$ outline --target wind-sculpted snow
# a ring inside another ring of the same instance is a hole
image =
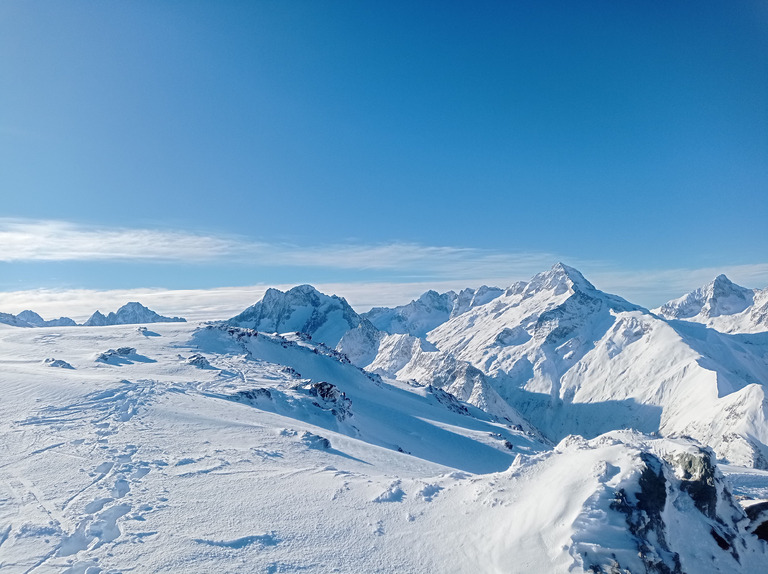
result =
[[[473,473],[501,472],[521,453],[533,454],[549,448],[532,434],[458,400],[445,391],[398,383],[359,369],[338,352],[302,334],[268,335],[233,326],[158,325],[150,338],[132,326],[91,327],[38,334],[34,330],[0,329],[0,384],[5,392],[0,407],[0,497],[0,568],[3,572],[124,571],[150,572],[273,571],[296,569],[376,572],[394,565],[405,571],[444,571],[449,566],[434,548],[408,556],[401,551],[402,536],[414,536],[426,506],[438,504],[448,486]],[[45,360],[55,344],[57,359],[74,368],[51,369]],[[375,554],[367,550],[373,542],[381,547]],[[321,515],[325,528],[316,528]]]

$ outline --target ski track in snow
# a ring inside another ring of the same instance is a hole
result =
[[[75,555],[82,551],[92,551],[119,539],[123,534],[118,521],[133,510],[132,503],[123,501],[150,471],[154,463],[135,459],[138,445],[121,443],[117,436],[124,425],[129,424],[154,393],[155,382],[150,380],[134,383],[123,380],[117,387],[88,394],[80,401],[60,407],[51,406],[43,408],[39,413],[16,423],[21,427],[30,427],[33,434],[44,436],[51,432],[69,434],[77,437],[65,442],[58,442],[32,451],[26,457],[34,457],[69,444],[79,447],[89,443],[97,462],[87,473],[92,479],[88,484],[67,498],[60,507],[45,500],[32,483],[16,473],[9,483],[19,493],[22,501],[31,496],[47,515],[54,530],[60,531],[60,539],[43,558],[23,572],[35,572],[54,559]],[[67,513],[68,507],[80,501],[86,502],[79,513]],[[141,513],[134,513],[131,518],[135,520],[143,520]],[[107,488],[108,496],[102,495]]]

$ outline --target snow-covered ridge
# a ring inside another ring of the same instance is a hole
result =
[[[407,334],[422,338],[430,331],[450,318],[461,314],[475,307],[489,302],[503,293],[502,289],[495,287],[482,286],[477,289],[466,288],[457,293],[450,291],[440,294],[432,290],[426,292],[417,299],[405,305],[392,308],[377,307],[361,315],[370,321],[379,330],[392,334]]]

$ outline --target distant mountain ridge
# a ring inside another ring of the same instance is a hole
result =
[[[458,293],[451,291],[440,294],[433,290],[427,291],[417,299],[405,305],[392,308],[380,307],[374,308],[361,315],[366,318],[377,328],[392,334],[396,333],[424,337],[430,331],[451,318],[479,305],[484,304],[503,294],[504,290],[497,287],[482,286],[476,290],[470,288],[464,289]]]
[[[100,326],[149,323],[172,322],[185,322],[186,319],[179,317],[166,317],[160,315],[137,302],[129,302],[118,309],[117,312],[111,312],[106,316],[97,310],[82,326]]]
[[[61,317],[57,319],[49,320],[45,320],[38,314],[30,310],[26,310],[16,315],[5,313],[0,313],[0,323],[18,327],[34,328],[39,327],[72,326],[78,325],[75,321],[68,317]]]
[[[81,326],[99,326],[167,322],[185,322],[186,319],[179,317],[165,317],[160,315],[137,302],[131,302],[122,306],[115,312],[111,312],[105,316],[98,310]],[[18,327],[25,327],[30,328],[41,327],[80,326],[73,319],[66,317],[50,320],[45,320],[35,312],[28,309],[16,315],[5,313],[0,313],[0,323]]]

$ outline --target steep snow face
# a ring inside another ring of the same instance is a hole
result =
[[[710,283],[666,304],[654,311],[660,316],[669,319],[680,319],[704,324],[720,331],[729,333],[742,332],[757,332],[768,331],[768,289],[760,290],[747,289],[733,283],[724,275],[719,275]]]
[[[300,285],[285,292],[275,289],[268,289],[261,301],[248,308],[240,314],[227,321],[231,325],[250,328],[258,331],[271,333],[300,332],[308,334],[318,341],[335,348],[346,332],[356,328],[366,321],[351,308],[345,299],[335,295],[329,296],[321,293],[309,285]]]
[[[449,318],[457,316],[475,307],[486,303],[501,295],[504,291],[495,287],[482,286],[476,290],[469,288],[462,290],[458,295],[452,291],[440,294],[432,290],[428,291],[415,300],[405,305],[393,308],[375,308],[363,314],[377,329],[392,334],[407,334],[417,337],[425,337],[428,332],[447,321]]]
[[[491,287],[483,285],[476,290],[475,289],[467,288],[460,291],[454,304],[450,317],[452,318],[461,314],[473,308],[487,303],[503,294],[504,290],[497,287]]]
[[[449,353],[443,353],[423,339],[403,334],[395,334],[382,336],[375,360],[366,366],[366,370],[384,376],[406,381],[422,381],[446,390],[459,399],[475,406],[492,415],[523,428],[546,441],[537,430],[528,423],[523,416],[499,396],[483,372],[466,362],[458,360]]]
[[[185,319],[178,317],[165,317],[160,315],[137,302],[129,302],[118,309],[117,312],[111,312],[106,316],[97,311],[82,325],[87,326],[99,326],[133,324],[170,322],[185,322]]]
[[[729,336],[707,328],[682,322],[665,323],[645,312],[617,313],[615,322],[582,359],[561,374],[559,398],[562,403],[559,421],[539,405],[539,416],[548,416],[564,433],[575,420],[582,419],[576,428],[588,435],[612,428],[632,427],[647,432],[659,432],[668,436],[684,435],[691,436],[712,447],[720,457],[744,465],[768,468],[768,427],[764,385],[768,383],[768,337],[756,335]]]

